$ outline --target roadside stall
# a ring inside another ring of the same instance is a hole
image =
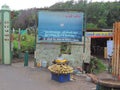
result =
[[[53,61],[53,65],[49,66],[48,69],[50,70],[51,74],[51,79],[59,82],[65,82],[70,81],[70,74],[73,73],[73,68],[68,65],[68,61],[65,59],[62,60],[58,59]]]
[[[108,50],[113,50],[111,49],[107,49],[109,48],[107,44],[108,44],[109,41],[112,41],[113,37],[113,30],[111,29],[88,29],[86,33],[86,37],[92,38],[91,39],[91,55],[101,58],[103,58],[107,59],[108,57]]]

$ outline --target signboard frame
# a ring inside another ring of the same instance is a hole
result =
[[[83,31],[84,18],[84,14],[83,12],[71,11],[42,11],[38,12],[38,30],[37,43],[44,42],[78,42],[82,41]]]

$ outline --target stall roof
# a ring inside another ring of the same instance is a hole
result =
[[[112,32],[114,30],[112,29],[103,29],[97,28],[99,29],[88,29],[85,31],[90,32]]]

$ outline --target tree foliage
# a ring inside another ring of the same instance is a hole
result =
[[[64,9],[75,10],[80,11],[85,13],[86,15],[87,26],[89,26],[86,28],[90,28],[88,27],[92,28],[92,26],[95,26],[96,29],[96,27],[99,28],[112,28],[114,22],[119,21],[120,21],[120,2],[91,2],[87,3],[86,1],[88,0],[80,0],[77,2],[73,2],[73,0],[69,1],[68,1],[64,3],[60,2],[61,3],[56,3],[56,4],[50,7],[50,9],[59,9],[57,10],[61,9],[66,10]]]
[[[12,27],[16,29],[21,28],[22,29],[26,29],[27,27],[36,26],[37,24],[37,10],[35,9],[30,9],[26,10],[21,10],[17,12],[17,11],[12,12],[15,13],[13,14],[18,16],[14,16],[14,18],[12,20],[13,24],[12,22]]]
[[[31,35],[25,34],[24,34],[20,36],[20,40],[21,52],[29,51],[29,53],[33,53],[34,52],[35,44],[35,37]],[[14,48],[13,46],[14,54],[17,55],[18,53],[18,34],[14,34],[14,39],[13,44]]]
[[[76,10],[82,12],[84,12],[86,16],[87,25],[88,27],[86,28],[93,28],[91,27],[100,28],[111,28],[113,27],[113,23],[117,21],[120,21],[120,2],[91,2],[88,3],[87,0],[78,0],[78,2],[76,2],[73,0],[68,0],[70,1],[63,2],[59,2],[53,5],[46,9],[51,10]],[[13,11],[14,15],[12,13],[12,27],[19,29],[18,28],[24,29],[30,27],[37,26],[37,21],[38,17],[37,14],[38,10],[41,10],[39,9],[34,8],[32,9],[16,11]],[[47,8],[42,8],[45,9]]]

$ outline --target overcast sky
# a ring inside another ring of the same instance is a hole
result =
[[[38,8],[43,7],[47,6],[45,7],[49,6],[48,7],[56,3],[57,2],[64,1],[62,2],[68,1],[70,0],[0,0],[0,9],[1,7],[1,6],[5,4],[9,6],[11,10],[14,10],[25,9],[37,7]],[[99,2],[104,1],[120,1],[118,0],[87,0],[90,1],[94,2],[97,1],[101,1]],[[77,1],[79,0],[75,0],[73,1]]]

